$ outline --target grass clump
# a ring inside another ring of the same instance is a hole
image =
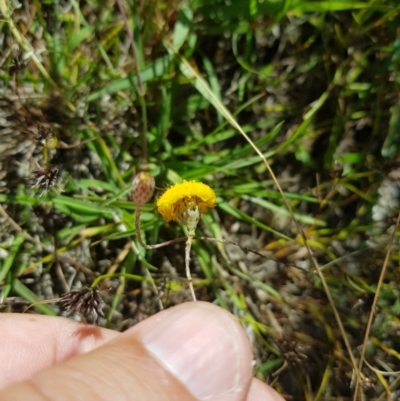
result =
[[[85,307],[94,305],[97,319],[100,291],[105,302],[101,324],[121,331],[160,309],[191,299],[184,276],[189,267],[197,299],[215,302],[238,316],[250,335],[256,357],[256,374],[290,399],[334,399],[362,394],[368,399],[396,399],[400,391],[396,374],[400,369],[398,354],[398,255],[399,97],[400,45],[398,34],[400,7],[395,1],[246,2],[242,1],[138,2],[134,8],[117,1],[114,7],[102,7],[98,1],[28,2],[20,4],[0,0],[1,21],[0,96],[0,281],[2,311],[22,311],[29,303],[59,298],[76,287],[97,298],[86,298]],[[202,215],[193,236],[192,252],[185,257],[185,227],[164,222],[152,203],[131,201],[133,176],[147,173],[155,179],[156,199],[172,184],[199,180],[216,191],[216,209]],[[61,314],[58,304],[37,304],[34,309],[47,314]],[[142,239],[138,236],[136,213],[141,212]],[[150,247],[161,242],[170,246]]]

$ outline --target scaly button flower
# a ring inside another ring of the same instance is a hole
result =
[[[135,177],[133,181],[132,190],[132,199],[136,206],[137,207],[141,207],[150,200],[153,195],[155,187],[155,181],[153,177],[150,173],[146,172],[139,172]]]
[[[205,184],[193,181],[185,181],[182,183],[176,184],[170,187],[157,201],[157,209],[166,221],[179,220],[188,228],[188,235],[185,250],[185,270],[193,300],[196,300],[192,279],[189,266],[191,245],[201,213],[206,213],[209,208],[214,208],[216,203],[216,196],[213,190]]]
[[[157,205],[158,210],[165,220],[168,222],[172,220],[181,220],[185,225],[188,215],[188,211],[197,209],[201,213],[206,213],[209,208],[214,208],[216,203],[216,196],[214,191],[207,185],[200,182],[190,181],[184,181],[184,182],[172,185],[158,200]]]

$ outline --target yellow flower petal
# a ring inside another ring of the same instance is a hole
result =
[[[168,221],[179,219],[183,212],[189,207],[198,206],[200,213],[206,213],[209,208],[214,208],[216,203],[216,196],[214,191],[207,185],[200,182],[190,181],[185,181],[179,184],[175,184],[166,190],[162,196],[157,201],[157,206],[158,210],[165,220]]]

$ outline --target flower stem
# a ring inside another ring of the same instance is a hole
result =
[[[194,290],[193,283],[191,275],[189,263],[190,261],[190,253],[193,236],[189,233],[186,243],[185,252],[185,269],[189,287],[193,300],[194,301],[196,301],[196,296]]]
[[[43,146],[43,157],[45,164],[47,170],[50,166],[49,154],[49,150],[46,143]]]
[[[141,207],[139,206],[137,206],[135,213],[135,228],[138,241],[141,246],[146,249],[154,249],[154,247],[149,245],[146,245],[143,240],[141,235],[140,224],[140,219]]]

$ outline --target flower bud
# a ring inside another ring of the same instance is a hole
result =
[[[151,174],[147,172],[139,172],[135,177],[133,181],[132,194],[132,199],[135,205],[139,207],[143,205],[149,201],[153,195],[155,187],[155,181]]]

